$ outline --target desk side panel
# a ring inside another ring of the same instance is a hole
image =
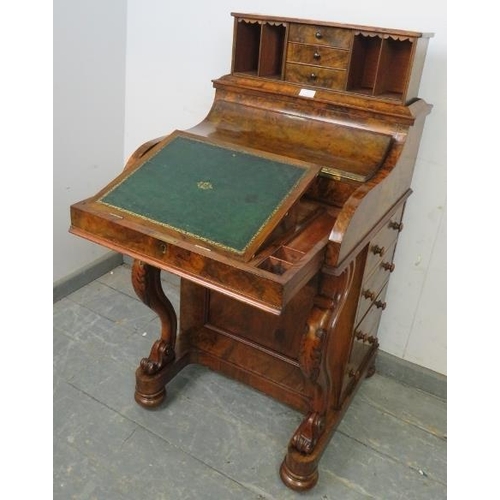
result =
[[[416,159],[426,115],[430,112],[431,106],[420,100],[411,106],[416,118],[412,127],[401,127],[394,138],[393,145],[381,169],[374,178],[360,186],[350,197],[345,204],[338,217],[331,234],[327,252],[326,262],[328,266],[337,267],[344,265],[355,254],[362,250],[363,246],[376,231],[377,225],[391,209],[408,197],[411,192],[410,188]]]

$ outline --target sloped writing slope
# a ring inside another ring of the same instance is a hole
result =
[[[170,232],[200,245],[234,254],[248,260],[277,225],[285,212],[293,206],[320,170],[310,164],[287,161],[281,158],[265,156],[191,137],[187,134],[179,133],[174,136],[143,163],[119,177],[98,201],[120,212],[124,212],[158,225]]]

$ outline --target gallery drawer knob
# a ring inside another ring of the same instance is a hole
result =
[[[313,58],[317,60],[320,59],[321,56],[319,52],[315,51],[314,55],[313,53]]]
[[[364,290],[362,294],[366,299],[374,300],[376,296],[375,292],[371,291],[368,289],[366,290]]]
[[[391,274],[395,269],[395,264],[393,263],[388,262],[384,262],[383,261],[382,266],[385,270],[388,270]]]
[[[372,253],[376,255],[379,254],[381,257],[385,252],[385,248],[383,247],[377,246],[379,245],[374,245],[371,249]]]
[[[315,37],[318,39],[322,39],[323,35],[322,35],[321,31],[318,30],[315,34]]]
[[[389,227],[400,232],[403,230],[404,225],[402,222],[398,222],[392,221],[391,223],[390,221]]]
[[[374,302],[375,306],[380,309],[385,310],[387,304],[386,303],[386,302],[380,300],[376,300],[378,301]]]
[[[309,77],[310,80],[315,80],[317,79],[317,75],[315,73],[311,73]]]

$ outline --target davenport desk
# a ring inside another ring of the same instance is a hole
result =
[[[136,371],[135,401],[149,409],[165,400],[167,383],[189,363],[201,364],[240,381],[304,413],[304,418],[292,435],[279,474],[286,485],[298,491],[312,488],[318,480],[318,462],[364,377],[372,375],[378,346],[377,331],[390,275],[395,269],[393,261],[424,122],[432,106],[416,97],[430,34],[305,20],[234,13],[232,73],[214,81],[215,98],[209,114],[198,126],[147,142],[134,153],[119,176],[96,195],[71,206],[71,232],[134,258],[131,281],[138,296],[161,319],[161,334]],[[159,283],[162,269],[181,277],[180,321]]]

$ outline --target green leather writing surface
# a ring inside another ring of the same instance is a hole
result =
[[[155,222],[189,236],[238,253],[243,253],[307,172],[306,168],[178,135],[161,148],[158,152],[101,197],[100,202],[132,214]]]

